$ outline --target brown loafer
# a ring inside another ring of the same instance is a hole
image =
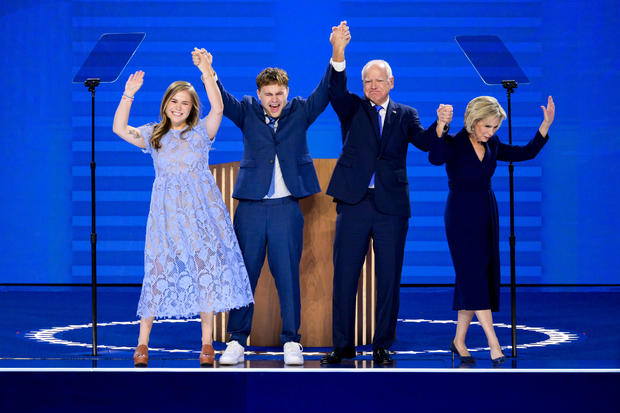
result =
[[[203,345],[202,348],[200,356],[200,365],[203,366],[211,366],[214,364],[215,356],[214,348],[210,345]]]
[[[134,353],[133,359],[134,361],[134,366],[137,367],[147,367],[148,363],[148,350],[147,346],[142,344],[143,345],[138,345]]]

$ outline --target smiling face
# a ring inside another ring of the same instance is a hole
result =
[[[182,90],[171,96],[165,107],[165,114],[171,120],[171,129],[184,129],[187,125],[187,120],[192,110],[194,103],[191,94],[186,90]]]
[[[278,118],[281,114],[283,109],[286,104],[289,91],[289,87],[275,83],[273,84],[265,85],[257,90],[257,94],[263,108],[272,118]]]
[[[363,87],[365,96],[376,105],[382,105],[388,98],[390,90],[394,87],[394,78],[389,76],[385,66],[378,64],[374,64],[365,69],[363,76]]]
[[[487,142],[495,133],[499,127],[501,123],[500,118],[495,116],[490,116],[485,118],[478,121],[474,124],[473,131],[470,135],[474,140],[481,142]]]

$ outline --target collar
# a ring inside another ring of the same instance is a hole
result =
[[[387,99],[387,100],[380,105],[383,109],[383,110],[387,110],[387,108],[389,104],[390,100],[389,95]],[[369,102],[373,108],[378,105],[369,100]]]

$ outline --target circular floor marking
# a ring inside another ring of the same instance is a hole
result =
[[[92,344],[58,338],[57,335],[65,332],[91,328],[91,324],[71,325],[41,329],[27,333],[26,337],[35,341],[68,346],[91,348]],[[539,333],[546,336],[544,340],[518,345],[517,349],[525,349],[535,347],[543,347],[551,345],[556,345],[578,340],[578,335],[573,333],[561,331],[555,329],[540,327],[533,327],[522,325],[517,325],[517,330]],[[399,322],[407,324],[457,324],[454,320],[403,319],[398,319]],[[395,354],[409,355],[420,354],[434,354],[451,353],[447,349],[428,349],[426,350],[394,351]],[[96,324],[98,328],[119,326],[138,325],[139,321],[116,321]],[[155,348],[149,348],[150,351],[156,352],[179,353],[198,353],[199,350]],[[132,351],[135,347],[98,344],[98,349]],[[193,319],[168,319],[156,320],[155,323],[176,323],[199,322],[198,318]],[[246,351],[246,354],[280,355],[283,353],[274,351],[258,352]],[[490,350],[487,346],[467,349],[471,352]],[[511,325],[500,323],[494,323],[495,328],[511,328]],[[304,355],[322,355],[324,352],[310,352],[304,351]],[[510,349],[512,346],[503,346],[502,349]],[[371,354],[371,352],[357,352],[361,354]],[[479,322],[472,322],[471,325],[479,325]]]

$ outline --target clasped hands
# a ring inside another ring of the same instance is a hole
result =
[[[193,51],[191,52],[192,56],[193,64],[196,65],[203,74],[213,74],[212,64],[213,58],[211,54],[203,48],[199,49],[195,47]]]
[[[450,105],[440,104],[437,110],[437,120],[438,126],[442,126],[443,127],[451,123],[453,114],[453,109],[452,105]]]
[[[349,28],[346,21],[342,21],[338,26],[332,26],[332,32],[330,35],[330,41],[333,47],[336,49],[344,50],[350,41],[351,39]]]

